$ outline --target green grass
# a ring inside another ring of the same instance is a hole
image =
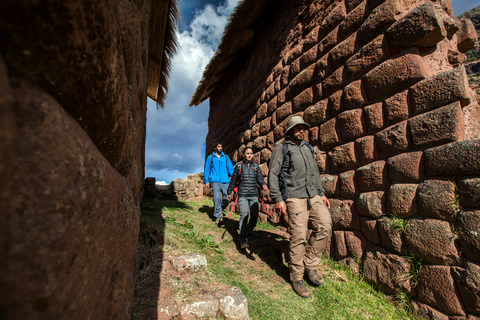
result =
[[[304,300],[294,293],[289,282],[282,278],[279,273],[288,273],[287,267],[279,261],[275,260],[278,265],[261,272],[252,268],[247,257],[233,258],[224,252],[235,246],[233,236],[215,225],[207,214],[213,205],[211,200],[183,202],[146,200],[141,206],[149,210],[142,210],[140,239],[147,238],[155,233],[150,230],[155,229],[165,237],[161,248],[165,252],[175,250],[202,253],[208,258],[208,274],[210,278],[239,288],[247,298],[250,319],[349,319],[417,319],[413,314],[408,296],[388,297],[354,275],[349,269],[325,256],[321,259],[324,266],[325,285],[315,288],[307,284],[311,297]],[[274,230],[274,226],[258,221],[257,230]],[[178,278],[172,282],[181,288]],[[233,214],[232,219],[238,220],[238,214]],[[262,261],[269,258],[262,255]],[[260,258],[254,253],[253,259]],[[220,239],[219,233],[223,233]],[[137,283],[142,279],[136,279]]]

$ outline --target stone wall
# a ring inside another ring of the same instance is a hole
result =
[[[7,0],[0,3],[0,178],[0,272],[0,319],[129,319],[133,290],[133,276],[143,184],[146,110],[146,90],[148,1],[49,1]]]
[[[454,19],[450,1],[398,0],[355,0],[327,1],[282,1],[269,9],[255,31],[257,35],[249,54],[243,53],[230,67],[211,95],[207,146],[219,138],[234,162],[239,160],[245,146],[253,147],[255,161],[261,164],[263,174],[268,174],[268,160],[274,145],[282,140],[289,115],[302,115],[311,126],[307,139],[317,151],[317,161],[327,195],[331,199],[334,230],[328,255],[349,265],[362,264],[366,279],[389,294],[406,293],[411,297],[418,313],[428,318],[443,319],[453,317],[480,316],[480,108],[474,94],[469,88],[464,67],[465,53],[477,41],[471,21]],[[271,222],[287,225],[287,218],[274,213]]]

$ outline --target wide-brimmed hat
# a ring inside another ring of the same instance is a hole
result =
[[[304,125],[308,127],[310,127],[310,125],[304,122],[303,118],[300,116],[293,116],[287,120],[287,128],[285,132],[285,134],[287,134],[289,130],[298,125]]]

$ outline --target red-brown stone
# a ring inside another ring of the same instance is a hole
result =
[[[312,105],[313,101],[313,92],[311,87],[306,89],[301,93],[294,98],[292,102],[292,110],[294,113],[298,112],[303,111],[308,107]]]
[[[411,152],[405,153],[392,157],[387,160],[388,176],[389,180],[392,182],[417,183],[421,181],[423,177],[423,153],[420,151],[416,152]]]
[[[449,222],[435,219],[409,219],[405,234],[406,244],[410,253],[414,254],[418,258],[432,264],[451,265],[458,265],[460,261],[460,255],[454,243],[455,237]]]
[[[312,126],[317,126],[323,123],[324,123],[327,118],[327,113],[328,99],[324,99],[316,103],[312,106],[307,108],[304,113],[304,121]]]
[[[333,231],[332,235],[332,239],[334,251],[334,257],[336,260],[340,260],[348,256],[348,253],[345,241],[345,232],[343,231]]]
[[[379,132],[375,135],[378,151],[379,157],[382,158],[393,156],[404,152],[409,149],[409,143],[407,135],[407,120],[400,123],[389,127]]]
[[[330,213],[332,217],[333,227],[334,230],[359,230],[359,217],[355,209],[354,200],[348,200],[330,199],[331,206]]]
[[[378,101],[404,90],[410,86],[427,77],[427,72],[423,60],[416,50],[413,50],[398,57],[385,61],[370,71],[366,74],[364,84],[370,101]]]
[[[384,105],[385,122],[386,126],[390,126],[404,120],[408,119],[410,115],[408,102],[409,96],[409,89],[399,93],[387,99],[385,99],[383,103]]]
[[[341,67],[337,69],[329,76],[323,80],[323,92],[327,95],[329,95],[340,89],[345,86],[348,82],[346,73],[343,65]]]
[[[464,106],[468,105],[470,101],[469,85],[465,69],[462,65],[460,67],[440,73],[434,76],[421,81],[411,87],[412,107],[413,115],[415,115],[458,101]]]
[[[456,221],[456,214],[459,209],[458,204],[455,204],[456,191],[455,191],[456,187],[454,183],[448,180],[432,180],[426,180],[419,185],[417,198],[419,213],[425,216],[448,221],[452,223]]]
[[[459,195],[460,205],[465,208],[472,207],[470,208],[476,207],[480,207],[480,177],[475,177],[457,177],[457,184]]]
[[[343,109],[343,102],[341,98],[342,98],[343,92],[342,90],[339,90],[329,96],[328,101],[328,108],[330,111],[331,117],[333,117],[340,113]]]
[[[357,176],[356,174],[357,181],[357,185],[360,192],[377,191],[382,190],[386,190],[388,186],[388,182],[386,168],[386,161],[380,160],[361,167],[357,169]]]
[[[355,172],[354,170],[350,170],[342,173],[339,176],[339,186],[340,196],[344,198],[355,198],[358,194],[358,192],[355,183],[355,177],[354,179]]]
[[[417,206],[416,198],[417,184],[392,184],[388,192],[388,195],[386,203],[387,211],[390,215],[394,215],[403,218],[407,218],[416,215],[418,211]]]
[[[334,118],[320,125],[319,130],[319,140],[320,146],[322,150],[327,150],[341,143],[337,131],[336,118]]]
[[[366,244],[366,240],[361,231],[345,231],[345,239],[347,250],[349,254],[349,256],[356,258],[363,258],[363,257],[365,250]]]
[[[364,108],[364,112],[367,130],[369,134],[374,134],[383,129],[384,125],[383,116],[383,107],[381,102],[380,102],[367,106]]]
[[[458,242],[461,248],[463,255],[470,259],[474,260],[478,262],[480,261],[480,210],[464,210],[459,213],[457,221],[455,227],[458,233]]]
[[[385,35],[380,35],[373,40],[369,43],[364,46],[355,54],[350,58],[349,58],[345,64],[346,71],[348,76],[351,81],[359,79],[367,72],[385,60],[390,56],[388,45],[384,36]]]
[[[385,191],[376,191],[372,192],[361,193],[356,200],[356,207],[359,214],[361,216],[377,219],[381,217],[386,214],[385,197]]]
[[[370,136],[365,136],[356,140],[355,141],[358,156],[359,164],[364,165],[376,160],[378,157],[375,145],[374,135],[368,135]]]
[[[419,115],[408,120],[408,130],[412,139],[412,145],[414,149],[426,148],[463,139],[464,127],[463,114],[459,101],[450,105]]]
[[[338,180],[338,176],[336,175],[323,174],[322,176],[321,174],[322,185],[325,191],[325,195],[329,198],[331,197],[335,197],[339,196]]]
[[[373,219],[369,219],[364,217],[360,217],[359,219],[360,223],[360,228],[366,239],[372,243],[376,245],[381,245],[380,238],[377,224],[377,220]]]
[[[465,316],[465,315],[458,292],[455,288],[455,284],[451,272],[451,268],[447,266],[430,266],[426,265],[421,268],[418,278],[417,295],[420,300],[450,315],[454,315]]]
[[[354,142],[351,142],[334,148],[332,151],[328,152],[329,157],[331,162],[331,169],[333,173],[337,173],[353,169],[357,166],[357,161],[355,153],[355,149]]]
[[[428,176],[470,175],[477,175],[480,170],[480,161],[478,161],[478,156],[480,153],[480,140],[471,140],[469,141],[459,141],[425,150],[424,154],[425,164],[425,175]]]
[[[338,124],[341,129],[340,131],[342,137],[342,141],[350,141],[364,135],[365,131],[366,131],[362,114],[362,109],[356,109],[352,110],[348,110],[343,112],[337,116],[338,120]]]
[[[360,80],[352,82],[346,86],[343,90],[343,105],[345,110],[360,108],[368,104],[368,100],[364,89]]]

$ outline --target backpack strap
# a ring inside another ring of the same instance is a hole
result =
[[[282,140],[283,152],[284,160],[287,156],[288,154],[289,160],[289,166],[287,172],[288,173],[290,173],[291,170],[295,170],[293,162],[291,157],[292,155],[291,151],[289,150],[287,145],[284,140],[283,142]]]

